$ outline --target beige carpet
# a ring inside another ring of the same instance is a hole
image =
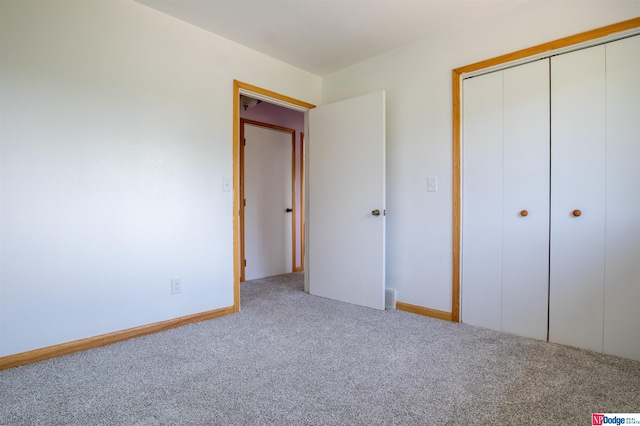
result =
[[[470,424],[499,425],[590,425],[592,412],[640,412],[640,363],[397,311],[375,311],[304,294],[301,273],[242,283],[242,312],[237,314],[123,342],[117,344],[0,372],[0,425],[318,425],[466,425]]]

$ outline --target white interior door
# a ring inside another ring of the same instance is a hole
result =
[[[309,132],[307,136],[308,222],[308,263],[306,263],[309,292],[314,295],[378,309],[384,309],[385,269],[385,96],[383,91],[315,108],[309,111]]]
[[[551,59],[551,216],[549,340],[555,342],[601,352],[603,348],[603,318],[605,263],[606,122],[605,45],[557,56]]]
[[[246,266],[244,279],[249,280],[292,272],[292,213],[285,210],[292,207],[292,134],[265,127],[245,124],[244,135],[246,143],[244,147],[244,186],[246,205],[244,209],[244,239]]]
[[[640,210],[640,134],[640,52],[640,35],[606,45],[607,72],[607,118],[606,261],[604,339],[604,353],[640,360],[640,293],[640,222],[637,215]]]

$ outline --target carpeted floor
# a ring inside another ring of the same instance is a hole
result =
[[[0,425],[376,425],[559,425],[590,425],[592,412],[640,412],[640,363],[397,311],[377,311],[307,295],[302,290],[302,273],[298,273],[243,283],[241,313],[26,366],[0,372]]]

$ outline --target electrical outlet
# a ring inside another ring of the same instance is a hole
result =
[[[174,278],[176,279],[171,279],[171,294],[178,294],[182,292],[182,282],[180,278]]]

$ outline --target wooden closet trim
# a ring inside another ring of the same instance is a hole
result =
[[[461,126],[461,80],[463,74],[488,68],[542,54],[556,50],[591,41],[625,31],[640,28],[640,17],[577,34],[528,48],[524,49],[457,68],[452,71],[452,98],[453,118],[452,122],[453,156],[453,174],[452,178],[453,194],[453,212],[452,217],[453,221],[452,262],[452,321],[460,322],[460,280],[461,264],[460,260],[461,242]]]

